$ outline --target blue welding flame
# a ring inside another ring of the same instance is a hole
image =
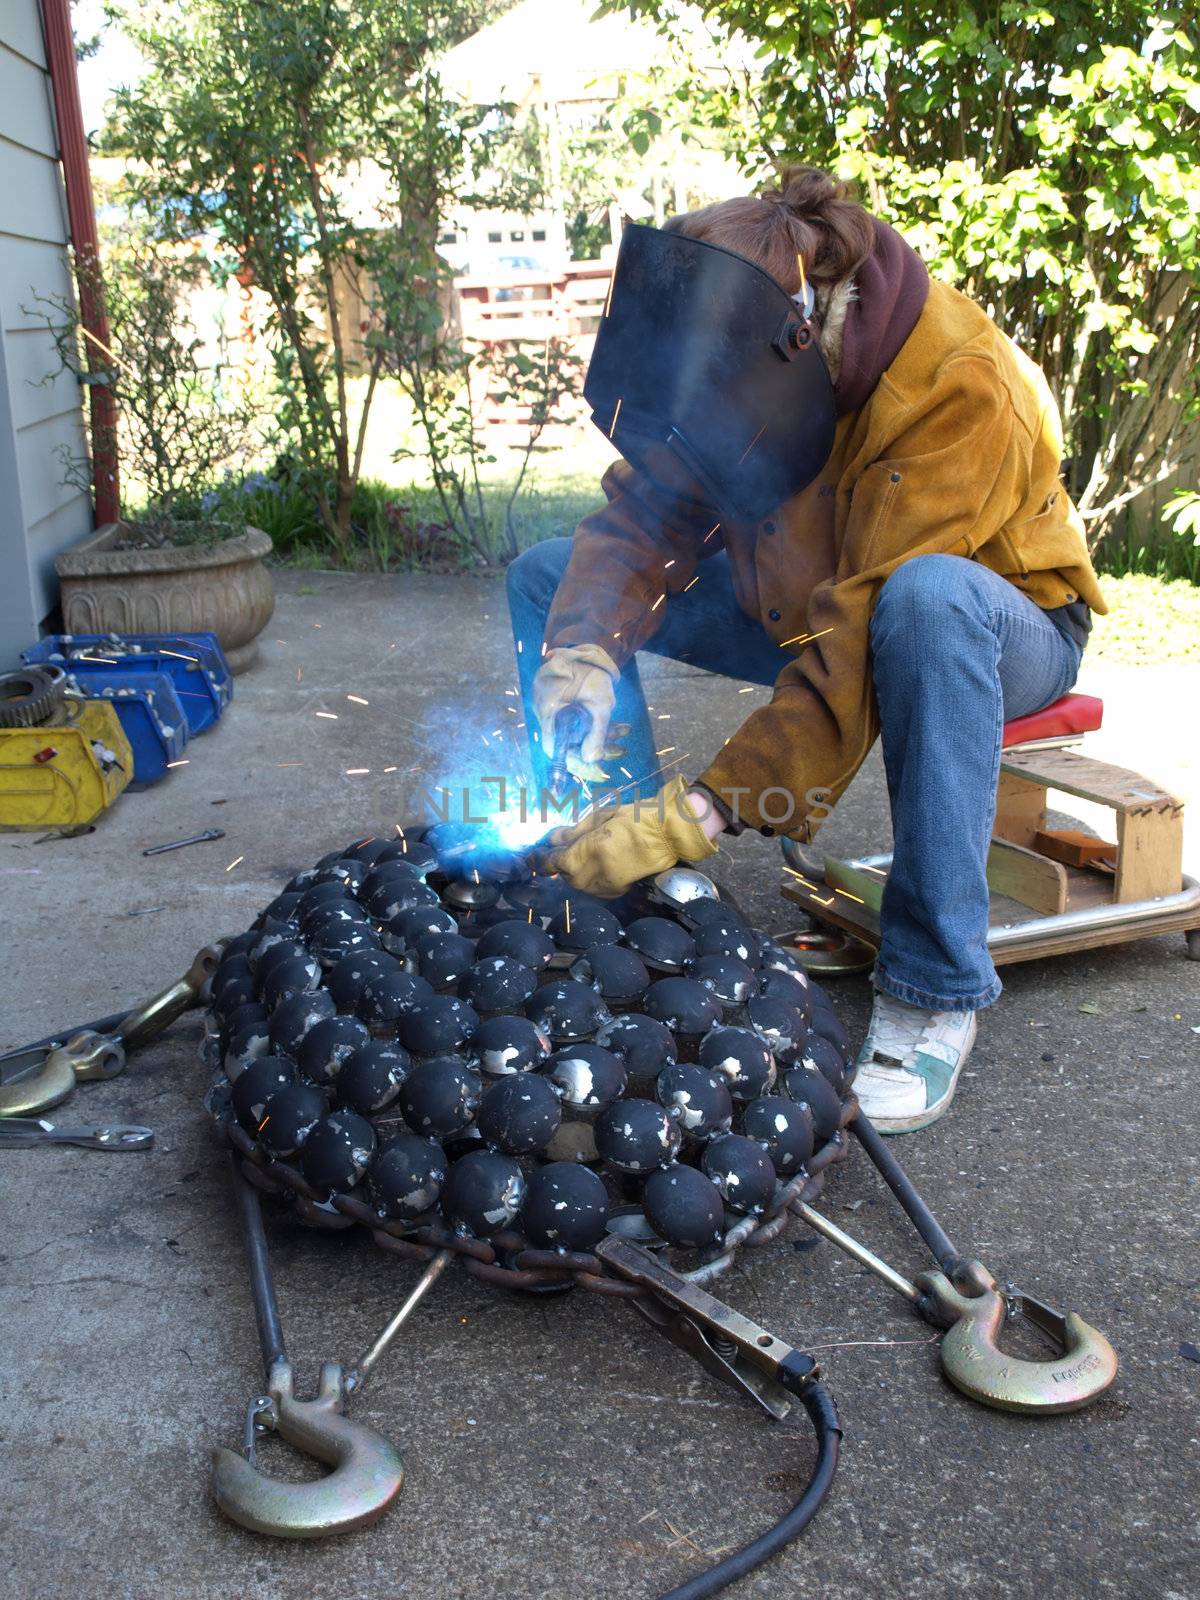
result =
[[[441,704],[427,709],[422,725],[440,755],[436,777],[423,783],[419,800],[423,821],[463,824],[476,830],[480,854],[495,850],[519,854],[530,850],[553,829],[577,821],[586,801],[576,793],[559,804],[531,778],[527,747],[519,721],[507,708],[515,705],[511,698],[492,708]]]

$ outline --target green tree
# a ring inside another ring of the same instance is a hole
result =
[[[1098,7],[1083,0],[1061,0],[1052,11],[1023,0],[973,4],[901,0],[814,0],[789,8],[769,0],[702,0],[700,9],[719,46],[757,55],[754,74],[731,72],[725,83],[695,79],[690,106],[699,124],[726,129],[748,178],[764,179],[786,161],[803,160],[857,180],[871,209],[900,227],[937,275],[957,284],[987,307],[1000,325],[1042,365],[1057,393],[1066,424],[1069,483],[1096,540],[1111,529],[1130,500],[1174,474],[1195,444],[1200,301],[1193,288],[1200,257],[1200,81],[1195,10],[1124,0]],[[653,19],[673,39],[679,30],[672,0],[608,0],[605,10],[627,9]]]
[[[347,326],[347,288],[364,289],[368,272],[426,282],[440,206],[464,183],[467,147],[477,134],[482,112],[457,113],[441,93],[436,71],[438,53],[504,7],[492,0],[373,0],[366,6],[340,0],[154,0],[120,10],[121,22],[150,64],[142,82],[117,94],[114,141],[136,159],[132,196],[161,239],[204,239],[218,270],[234,271],[268,296],[280,428],[289,438],[327,534],[339,548],[346,546],[371,405],[385,355],[377,344],[368,355],[364,398],[354,407],[349,380],[358,358],[357,330]],[[371,215],[363,216],[353,197],[362,174],[384,174]]]
[[[109,250],[107,278],[102,279],[94,264],[85,269],[94,297],[103,296],[109,325],[109,343],[102,346],[84,326],[73,297],[36,295],[26,312],[43,320],[53,340],[60,365],[82,381],[103,381],[115,399],[118,433],[134,469],[122,479],[122,517],[137,524],[138,536],[153,546],[213,538],[213,529],[194,517],[201,494],[217,486],[221,472],[243,462],[252,439],[252,419],[246,402],[232,394],[222,369],[206,360],[204,341],[186,306],[201,275],[201,266],[191,255],[156,251],[142,242],[128,242],[119,250]],[[89,417],[90,456],[76,457],[65,444],[58,449],[66,483],[90,492],[94,460],[113,457],[114,442],[96,437]]]

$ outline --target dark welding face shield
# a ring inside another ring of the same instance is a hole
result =
[[[730,519],[756,521],[813,481],[827,461],[833,444],[836,415],[833,386],[807,317],[812,306],[793,299],[763,268],[729,250],[677,233],[634,224],[624,230],[606,312],[600,324],[583,391],[595,421],[631,465],[673,495],[688,481],[703,502]]]

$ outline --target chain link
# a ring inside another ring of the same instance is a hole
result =
[[[263,1193],[291,1201],[298,1217],[309,1226],[328,1231],[345,1231],[356,1225],[365,1226],[378,1246],[406,1260],[427,1264],[441,1249],[453,1250],[473,1277],[510,1290],[539,1291],[572,1285],[589,1293],[629,1298],[643,1291],[611,1274],[599,1258],[589,1252],[556,1252],[533,1248],[520,1233],[504,1232],[487,1241],[452,1231],[439,1222],[406,1222],[386,1219],[354,1194],[333,1193],[326,1201],[291,1163],[268,1156],[230,1116],[218,1120],[218,1130],[242,1158],[241,1165],[247,1180]],[[822,1193],[829,1170],[847,1156],[849,1145],[846,1129],[857,1112],[857,1102],[851,1093],[843,1101],[839,1128],[794,1178],[777,1193],[774,1205],[760,1217],[744,1217],[728,1231],[720,1250],[680,1276],[699,1284],[708,1284],[729,1270],[742,1246],[756,1250],[775,1240],[784,1230],[797,1204],[815,1202]]]

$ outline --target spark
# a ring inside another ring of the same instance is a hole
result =
[[[700,575],[698,573],[685,587],[682,592],[686,593],[692,587],[699,582]]]
[[[284,647],[287,643],[287,641],[280,639],[275,639],[275,643]]]
[[[345,775],[365,775],[369,774],[370,768],[355,768],[353,769],[345,769]]]
[[[865,904],[863,898],[839,888],[834,892],[845,898],[847,898],[859,904]]]
[[[877,867],[860,862],[856,864],[861,870],[875,874],[886,879],[887,873]]]
[[[677,747],[672,746],[670,747],[666,747],[662,749],[656,749],[655,753],[660,756],[664,756],[673,752]]]
[[[346,698],[348,701],[365,706],[369,705],[369,701],[364,697],[351,693],[347,693]]]
[[[523,651],[523,641],[519,640],[517,642],[517,653],[522,655]]]
[[[543,642],[541,648],[541,655],[544,657],[548,655],[548,648],[545,642]]]
[[[767,424],[764,423],[739,458],[737,464],[740,466],[745,460],[766,429]]]
[[[397,766],[394,765],[383,768],[384,773],[392,773],[398,770]]]
[[[803,886],[809,889],[815,890],[815,886],[806,878],[795,869],[785,864],[784,871],[796,878]]]
[[[303,669],[298,666],[296,674],[296,679],[297,683],[301,682],[303,673]]]
[[[657,714],[656,720],[670,720],[672,714],[669,713]]]
[[[80,324],[80,332],[95,345],[119,367],[131,375],[135,380],[139,381],[139,375],[124,361],[119,357],[90,330]]]
[[[330,720],[338,720],[337,714],[324,711],[317,711],[315,714],[316,717]]]
[[[513,697],[517,697],[518,691],[512,688],[507,688],[504,692],[506,696]]]
[[[736,691],[740,694],[743,694],[753,692],[755,685],[749,685]]]
[[[194,656],[179,652],[160,646],[159,653],[190,662],[194,664],[198,663],[198,658]]]
[[[228,873],[238,866],[245,859],[244,855],[241,855],[227,865],[224,870]]]
[[[506,712],[515,715],[519,715],[518,711],[516,707],[505,707]]]
[[[806,644],[833,631],[832,626],[818,632],[801,634],[782,642],[780,646],[782,648],[792,644]]]
[[[615,265],[614,269],[610,277],[610,281],[606,298],[603,315],[606,319],[609,314],[616,274]]]
[[[666,598],[665,591],[654,603],[651,608],[651,612],[656,611]]]
[[[804,300],[807,300],[807,280],[802,253],[797,251],[797,262],[800,278],[800,292]]]
[[[608,438],[612,439],[617,423],[621,407],[623,401],[623,397],[619,397],[617,401],[609,431]]]
[[[624,766],[620,766],[619,770],[630,782],[634,781],[632,776]]]
[[[315,622],[311,625],[315,628],[319,630],[322,626],[322,624]]]
[[[677,766],[688,758],[689,753],[685,752],[668,762],[647,776],[651,779],[663,776],[669,768]],[[632,787],[635,781],[631,778],[629,783],[611,791],[601,803],[602,807],[613,803],[619,795],[623,794],[628,788]],[[625,768],[619,769],[629,776]]]
[[[829,906],[833,904],[837,895],[831,896],[827,899],[822,899],[818,896],[814,894],[814,898],[818,904],[825,906]]]
[[[569,935],[571,926],[570,919],[570,902],[568,898],[564,903],[565,917],[565,930]]]
[[[675,563],[675,559],[673,558],[665,563],[664,570],[671,568]]]
[[[262,1130],[266,1127],[270,1120],[270,1114],[268,1113],[263,1119],[261,1123],[258,1126],[257,1132],[261,1134]]]
[[[613,633],[612,637],[615,639],[620,639],[622,633],[618,631]]]
[[[166,763],[168,769],[185,766],[189,764],[189,759],[186,758]]]
[[[533,908],[531,904],[527,909],[527,921],[532,924],[533,920]]]
[[[275,763],[276,768],[298,767],[302,767],[305,763],[297,761],[291,761],[287,762],[281,762]]]
[[[720,529],[720,524],[719,522],[713,526],[706,535],[702,543],[707,543],[716,533]]]

